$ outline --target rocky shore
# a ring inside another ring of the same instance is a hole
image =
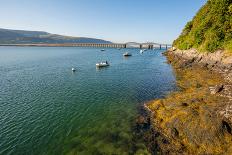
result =
[[[149,145],[155,145],[159,154],[232,154],[232,56],[221,50],[219,50],[213,53],[200,53],[193,49],[187,51],[183,51],[173,48],[163,54],[166,55],[168,62],[172,65],[177,81],[178,91],[170,94],[163,99],[155,100],[145,104],[145,108],[150,112],[150,122],[152,127]]]
[[[232,81],[232,54],[224,51],[223,50],[219,50],[215,52],[211,53],[201,53],[194,49],[186,50],[181,50],[175,49],[175,47],[171,48],[173,49],[169,49],[169,51],[167,51],[166,55],[172,55],[176,58],[175,59],[180,61],[184,64],[182,65],[192,65],[196,64],[207,69],[215,71],[220,74],[223,74],[225,77],[225,79],[230,81],[231,83]]]

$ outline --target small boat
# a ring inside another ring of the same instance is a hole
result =
[[[105,49],[101,49],[101,51],[105,51]]]
[[[121,50],[121,48],[116,48],[119,50]]]
[[[148,50],[146,49],[141,49],[140,52],[141,54],[146,51]]]
[[[105,62],[96,63],[96,67],[105,67],[109,66],[109,64],[106,60]]]
[[[128,56],[132,56],[133,55],[127,52],[122,55],[126,57]]]
[[[77,70],[74,68],[72,68],[72,72],[75,72]]]

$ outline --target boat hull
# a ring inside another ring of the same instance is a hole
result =
[[[101,68],[99,67],[106,67],[110,65],[108,64],[101,64],[97,63],[96,66],[97,67]]]

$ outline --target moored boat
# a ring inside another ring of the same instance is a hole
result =
[[[127,52],[122,55],[126,57],[128,56],[132,56],[132,54],[128,52]]]
[[[105,67],[109,66],[109,64],[106,60],[105,62],[96,63],[96,67]]]

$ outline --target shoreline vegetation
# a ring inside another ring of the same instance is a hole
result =
[[[173,43],[175,47],[181,50],[188,50],[194,48],[201,52],[214,52],[220,49],[227,51],[228,53],[232,53],[232,0],[208,0],[205,5],[201,7],[201,8],[196,15],[191,21],[187,23],[181,34]]]

